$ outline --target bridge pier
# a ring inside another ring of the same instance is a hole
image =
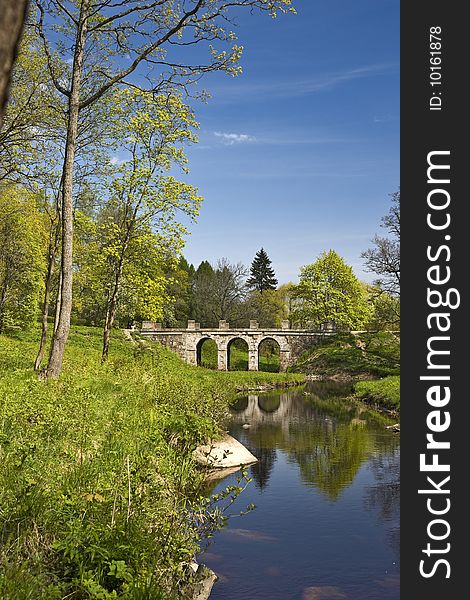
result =
[[[251,371],[258,371],[258,361],[259,357],[258,353],[258,349],[257,347],[255,348],[249,348],[248,359],[248,370]]]
[[[228,354],[227,347],[223,348],[218,347],[218,370],[221,371],[227,371],[228,369]]]
[[[282,372],[286,372],[288,367],[289,367],[291,359],[291,351],[287,350],[280,349],[280,367],[279,371]]]
[[[185,357],[186,362],[192,365],[197,366],[198,364],[198,353],[197,348],[187,348],[185,353],[186,355],[186,359]]]

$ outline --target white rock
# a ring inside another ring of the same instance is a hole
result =
[[[231,436],[226,434],[221,440],[212,441],[210,444],[197,447],[193,454],[195,460],[200,464],[214,468],[226,468],[251,464],[259,461],[246,447],[237,440]]]

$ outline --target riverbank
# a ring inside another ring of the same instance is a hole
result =
[[[1,459],[0,476],[1,527],[0,574],[0,598],[55,600],[69,595],[78,598],[181,599],[190,563],[197,550],[200,539],[218,527],[221,521],[203,493],[203,475],[192,460],[192,452],[198,444],[218,434],[220,424],[226,415],[228,402],[239,391],[304,381],[304,375],[252,372],[219,373],[185,364],[176,355],[156,345],[134,346],[118,332],[113,336],[109,361],[103,365],[100,360],[101,330],[73,326],[60,381],[39,382],[31,367],[37,345],[37,335],[19,333],[14,336],[0,336]]]
[[[355,396],[366,403],[373,405],[383,410],[384,409],[398,414],[400,410],[400,380],[399,376],[390,376],[380,380],[362,381],[356,382],[354,385]]]
[[[400,341],[397,335],[387,332],[366,332],[357,335],[347,334],[339,334],[326,340],[321,344],[312,348],[303,355],[291,370],[295,372],[305,373],[309,379],[317,380],[326,379],[332,379],[338,381],[353,381],[355,397],[384,410],[399,412],[400,408],[400,381],[399,377]]]
[[[397,335],[386,332],[365,332],[358,334],[342,333],[326,339],[320,344],[313,347],[303,354],[290,371],[315,376],[319,378],[334,378],[338,380],[361,379],[383,377],[400,374],[400,341]]]

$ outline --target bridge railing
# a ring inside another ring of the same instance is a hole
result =
[[[259,332],[285,333],[289,332],[294,333],[311,333],[320,334],[325,333],[330,334],[335,332],[332,329],[320,328],[291,327],[283,323],[280,327],[260,327],[258,323],[253,322],[247,327],[231,327],[228,322],[220,322],[218,327],[207,327],[201,328],[199,323],[189,321],[187,328],[181,327],[172,328],[162,327],[161,323],[156,322],[144,321],[140,330],[143,333],[178,333],[195,331],[204,332],[231,332],[231,331],[252,333]]]

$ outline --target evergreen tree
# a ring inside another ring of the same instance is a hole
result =
[[[262,247],[256,254],[251,266],[250,271],[251,275],[247,282],[248,286],[257,290],[262,293],[267,290],[275,290],[278,282],[275,276],[274,271],[271,266],[271,262],[265,250]]]

